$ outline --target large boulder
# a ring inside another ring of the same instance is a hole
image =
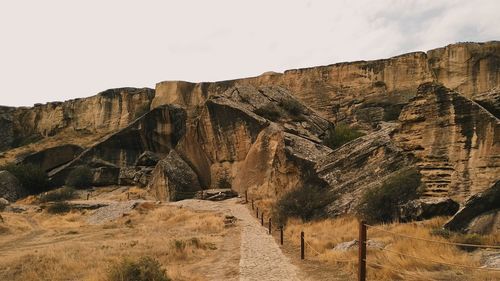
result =
[[[419,199],[413,200],[405,204],[399,208],[399,221],[408,221],[423,220],[438,216],[450,216],[455,214],[459,209],[460,205],[456,202],[449,198],[423,198]]]
[[[464,205],[444,226],[447,229],[454,231],[479,233],[483,234],[494,233],[500,228],[499,220],[500,198],[500,179],[493,186],[486,190],[472,196],[466,201]]]
[[[150,191],[158,200],[167,201],[174,201],[187,198],[193,198],[201,188],[196,173],[191,168],[180,156],[175,150],[172,150],[165,159],[159,161],[153,172],[151,181],[148,187]]]
[[[26,195],[26,192],[17,178],[8,171],[0,171],[0,197],[4,198],[9,201],[13,202]]]
[[[31,164],[39,167],[43,170],[47,172],[53,169],[69,162],[79,155],[83,150],[80,146],[69,144],[67,144],[42,150],[28,155],[23,158],[20,162],[22,164]]]
[[[395,144],[391,138],[391,134],[398,129],[398,125],[393,123],[384,123],[383,121],[377,131],[358,138],[323,156],[318,162],[316,166],[316,171],[320,178],[327,182],[331,189],[339,198],[326,209],[331,217],[354,211],[359,204],[360,200],[365,192],[382,184],[387,179],[413,164],[413,160],[411,156],[404,154],[402,149]]]

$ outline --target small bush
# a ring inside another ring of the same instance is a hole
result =
[[[418,197],[419,195],[419,188],[421,185],[421,177],[417,170],[413,168],[404,170],[383,182],[378,188],[367,190],[362,197],[358,209],[358,215],[364,219],[371,223],[384,222],[389,222],[394,220],[400,205]]]
[[[434,236],[439,236],[446,239],[450,239],[453,235],[454,234],[452,231],[442,228],[433,228],[435,229],[431,229],[430,234]]]
[[[66,180],[66,185],[69,186],[77,188],[86,188],[91,186],[93,178],[92,172],[91,171],[88,167],[84,166],[79,166],[72,170],[69,174]]]
[[[71,209],[70,205],[68,203],[64,202],[57,202],[53,204],[48,206],[47,208],[47,212],[51,214],[61,214],[69,212]]]
[[[254,113],[272,121],[277,121],[282,115],[282,114],[279,108],[273,104],[271,103],[268,104],[255,110]]]
[[[0,170],[6,170],[8,171],[17,178],[25,190],[30,194],[37,194],[46,191],[48,187],[48,177],[46,173],[39,167],[31,164],[23,165],[8,164],[8,165],[1,167]]]
[[[300,218],[304,221],[308,221],[312,219],[321,217],[325,215],[324,208],[328,205],[335,201],[336,197],[326,188],[313,185],[305,185],[283,196],[277,203],[274,216],[276,221],[280,224],[285,224],[290,217]]]
[[[333,149],[336,149],[344,144],[349,142],[364,135],[363,133],[359,131],[344,124],[340,123],[333,128],[328,131],[325,138],[323,140],[323,144]]]
[[[280,107],[281,107],[287,111],[287,112],[293,116],[298,116],[303,113],[303,108],[301,104],[297,101],[293,99],[285,99],[279,103]]]
[[[48,202],[58,202],[73,199],[75,196],[75,190],[71,187],[65,187],[60,189],[48,192],[49,193],[44,194],[40,197],[39,201],[43,203]]]
[[[143,257],[136,261],[125,259],[121,261],[121,262],[112,266],[109,271],[107,280],[110,281],[170,281],[171,279],[166,275],[166,271],[162,269],[160,263],[154,259],[149,257]]]
[[[384,108],[384,113],[383,120],[386,121],[393,121],[398,119],[403,107],[403,105],[399,104],[392,104]]]

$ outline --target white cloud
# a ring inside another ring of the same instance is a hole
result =
[[[154,83],[165,80],[211,81],[257,75],[270,70],[279,71],[294,68],[328,64],[343,61],[384,58],[406,52],[433,48],[460,41],[477,41],[498,40],[500,36],[499,2],[495,0],[473,1],[387,0],[367,1],[324,1],[266,0],[244,1],[232,0],[196,1],[192,0],[176,1],[89,0],[85,1],[50,0],[20,0],[0,2],[0,104],[23,105],[92,95],[108,88],[125,86],[154,87]]]

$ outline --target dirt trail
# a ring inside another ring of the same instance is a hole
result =
[[[298,272],[298,268],[291,264],[290,260],[284,255],[272,236],[267,233],[266,228],[262,227],[258,221],[250,213],[246,206],[239,203],[237,198],[220,202],[214,202],[195,200],[186,200],[174,203],[176,205],[203,211],[216,211],[235,216],[238,220],[237,226],[240,230],[240,239],[239,280],[242,281],[264,280],[269,281],[299,281]],[[229,261],[221,259],[219,263],[227,265]],[[215,278],[210,280],[221,280]],[[217,268],[220,266],[213,265]]]

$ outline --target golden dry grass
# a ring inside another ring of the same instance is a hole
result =
[[[473,270],[457,267],[442,265],[431,262],[431,260],[474,267],[480,267],[480,255],[476,253],[470,253],[453,246],[403,238],[394,236],[388,233],[373,229],[368,229],[368,239],[384,243],[387,249],[422,258],[425,260],[412,259],[374,248],[368,249],[367,258],[369,262],[392,268],[391,269],[374,266],[368,266],[368,280],[499,280],[500,274],[478,270]],[[345,218],[331,219],[306,223],[296,220],[290,220],[285,230],[285,236],[298,248],[300,244],[300,232],[304,231],[307,242],[320,253],[319,255],[306,246],[308,259],[315,259],[325,263],[335,263],[339,260],[344,261],[353,261],[348,263],[336,263],[355,278],[357,270],[357,248],[344,252],[331,250],[336,244],[353,240],[358,238],[358,221],[352,217],[343,217]],[[383,229],[411,236],[446,242],[447,240],[439,236],[432,235],[431,230],[439,227],[445,222],[447,218],[436,218],[425,222],[401,224],[397,223],[379,226]],[[495,245],[500,243],[500,233],[483,238],[483,242]]]
[[[73,212],[63,215],[51,215],[44,213],[28,214],[3,213],[5,220],[4,227],[8,229],[8,233],[0,234],[0,280],[106,280],[106,275],[110,266],[126,257],[136,259],[142,256],[148,256],[157,259],[167,270],[168,276],[174,280],[205,280],[203,275],[195,270],[201,261],[215,255],[221,243],[221,237],[225,230],[222,216],[213,213],[197,212],[170,206],[157,208],[150,204],[145,204],[131,214],[116,221],[101,225],[86,225],[87,213]]]

